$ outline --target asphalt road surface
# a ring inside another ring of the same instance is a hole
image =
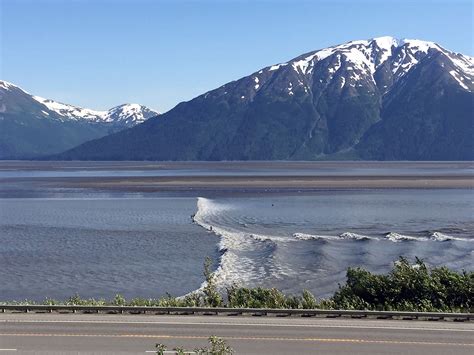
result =
[[[428,354],[432,355],[461,354],[474,354],[474,322],[380,320],[283,317],[219,316],[167,316],[145,315],[109,315],[0,313],[0,355],[17,354],[152,354],[156,343],[164,343],[171,349],[176,346],[182,346],[188,349],[205,346],[210,335],[216,335],[224,338],[237,354]]]

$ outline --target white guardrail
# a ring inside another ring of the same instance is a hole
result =
[[[218,315],[222,314],[231,315],[243,315],[264,316],[268,315],[285,316],[299,316],[308,317],[315,316],[338,317],[347,316],[355,318],[364,318],[368,317],[381,318],[426,319],[430,320],[451,319],[461,321],[469,321],[474,319],[474,313],[421,312],[395,311],[344,310],[308,309],[262,309],[258,308],[192,307],[164,307],[120,306],[96,306],[74,305],[17,305],[8,304],[4,305],[0,305],[0,312],[38,312],[49,313],[56,312],[117,314],[127,313],[136,314],[161,314],[190,315],[194,314],[211,315]]]

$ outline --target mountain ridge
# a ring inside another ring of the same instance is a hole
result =
[[[136,127],[89,142],[53,157],[57,159],[112,160],[309,160],[332,159],[401,160],[469,160],[474,158],[471,139],[473,133],[472,116],[474,81],[474,62],[472,57],[450,51],[433,42],[409,39],[401,40],[386,36],[368,40],[358,40],[309,52],[285,62],[268,66],[240,79],[232,81],[178,105],[169,111]],[[441,141],[445,145],[442,149],[438,146]]]
[[[142,105],[134,104],[125,104],[117,106],[107,111],[98,111],[67,104],[33,95],[16,85],[0,79],[0,159],[20,159],[37,157],[42,155],[58,153],[91,139],[98,138],[123,129],[132,127],[143,122],[149,118],[160,114]]]
[[[141,123],[145,121],[146,119],[160,114],[161,113],[143,105],[132,103],[127,103],[115,106],[107,110],[95,110],[64,103],[54,100],[44,98],[40,96],[31,94],[17,85],[4,80],[0,80],[0,90],[8,90],[13,88],[22,92],[26,95],[30,96],[39,103],[45,105],[48,109],[56,112],[65,120],[69,119],[74,120],[84,119],[93,122],[107,123],[116,121],[111,116],[119,109],[127,115],[126,111],[131,111],[130,116],[135,114],[133,122]],[[153,115],[146,115],[148,111]],[[121,119],[125,114],[120,114]],[[141,110],[145,112],[140,112]]]

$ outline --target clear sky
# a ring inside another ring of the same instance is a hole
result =
[[[106,109],[119,104],[129,102],[140,103],[163,112],[184,101],[271,64],[284,61],[306,52],[351,40],[390,35],[399,38],[414,38],[434,41],[449,49],[473,56],[473,0],[365,0],[329,1],[267,0],[256,1],[196,0],[192,1],[168,0],[1,0],[1,27],[0,78],[16,84],[34,94],[64,102],[94,109]]]

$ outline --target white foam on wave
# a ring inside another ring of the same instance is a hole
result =
[[[371,237],[350,232],[344,232],[338,236],[324,235],[317,235],[302,233],[294,233],[293,236],[295,239],[302,240],[370,240],[368,239],[374,240],[378,238]]]
[[[391,232],[385,235],[369,236],[350,232],[346,232],[339,235],[323,235],[303,233],[294,233],[287,236],[282,236],[263,234],[259,234],[259,221],[255,218],[255,223],[247,224],[254,217],[242,217],[239,206],[219,200],[215,200],[199,197],[197,201],[197,211],[194,217],[194,222],[200,226],[220,237],[219,248],[222,254],[215,274],[217,284],[221,289],[235,282],[246,285],[251,285],[266,277],[297,276],[297,271],[291,268],[288,260],[284,258],[279,258],[275,252],[279,246],[279,241],[283,243],[314,240],[343,241],[352,240],[356,242],[367,240],[398,242],[408,242],[458,240],[474,241],[474,240],[454,237],[437,232],[432,233],[425,236],[414,236]]]
[[[239,235],[232,233],[210,222],[215,217],[223,213],[227,209],[226,205],[213,203],[213,201],[202,197],[198,197],[197,204],[197,211],[193,219],[195,223],[212,232],[221,238],[219,244],[219,250],[223,253],[221,256],[220,263],[215,273],[216,281],[219,284],[225,284],[228,279],[231,283],[239,271],[235,266],[237,264],[238,258],[236,254],[232,251],[235,247],[239,247],[237,242],[242,239]],[[244,263],[251,263],[251,260],[240,260]],[[206,283],[204,282],[200,289],[204,287]],[[248,274],[243,274],[242,276],[248,276]]]
[[[474,240],[474,238],[468,238],[456,237],[444,234],[440,232],[433,232],[430,236],[429,240],[440,241],[466,241],[473,242]]]
[[[448,235],[438,232],[432,232],[428,237],[422,236],[410,236],[392,232],[385,234],[385,238],[393,242],[414,241],[422,242],[431,241],[442,241],[440,242],[449,241],[462,241],[473,242],[474,238],[468,238],[456,237]]]
[[[474,242],[474,238],[469,238],[455,237],[438,232],[434,232],[428,236],[414,236],[406,235],[394,232],[391,232],[382,237],[375,237],[363,235],[351,232],[345,232],[337,236],[331,235],[324,235],[301,233],[294,233],[292,238],[303,241],[308,240],[376,240],[380,240],[384,239],[393,242],[399,242],[414,241],[418,242],[435,241],[467,241]]]
[[[303,233],[295,233],[294,232],[293,237],[299,240],[321,240],[319,239],[328,240],[334,240],[341,239],[336,236],[320,235],[315,235]]]
[[[345,239],[365,240],[373,240],[378,238],[371,237],[350,232],[345,232],[340,235],[340,238]]]
[[[224,287],[236,282],[245,284],[253,280],[261,278],[262,274],[262,265],[257,265],[255,261],[248,257],[243,256],[240,252],[253,252],[260,248],[276,248],[276,241],[285,240],[288,238],[264,235],[253,233],[239,229],[242,225],[232,220],[226,213],[234,208],[233,206],[202,197],[198,197],[197,204],[197,211],[193,218],[195,223],[208,230],[220,237],[219,249],[222,253],[219,265],[215,273],[216,281],[219,287]],[[266,265],[275,273],[287,273],[290,271],[282,265]],[[229,221],[235,224],[229,226]],[[203,282],[201,289],[205,284]]]
[[[422,237],[418,237],[405,235],[394,232],[390,232],[385,235],[385,238],[393,242],[413,241],[424,241],[428,240],[428,238]]]

